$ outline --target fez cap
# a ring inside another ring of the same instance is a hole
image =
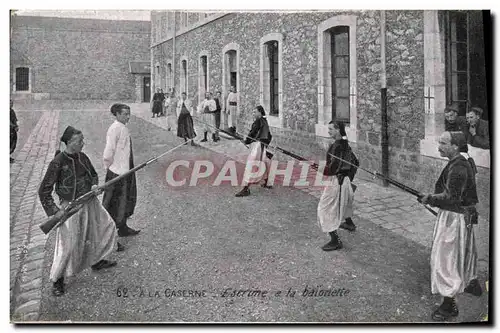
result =
[[[78,130],[71,126],[68,126],[61,137],[60,141],[64,142],[66,145],[70,139],[76,134],[80,134],[82,132]]]

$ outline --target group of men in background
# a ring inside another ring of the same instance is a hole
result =
[[[463,132],[469,145],[483,149],[490,149],[490,144],[488,122],[482,119],[483,110],[478,107],[472,107],[467,111],[466,116],[459,116],[459,109],[458,104],[454,103],[445,108],[445,131],[454,132]]]
[[[236,123],[238,96],[235,87],[231,85],[230,92],[225,102],[224,102],[221,91],[217,90],[214,97],[213,92],[207,91],[205,94],[205,99],[199,103],[196,108],[198,116],[203,123],[204,138],[200,142],[207,142],[209,132],[213,141],[216,142],[220,140],[219,131],[222,121],[227,124],[227,131],[236,133]],[[192,135],[186,135],[189,133],[194,133],[194,130],[188,129],[190,122],[184,115],[180,118],[181,112],[185,108],[193,117],[193,110],[192,103],[187,97],[185,92],[182,93],[182,99],[177,100],[174,88],[168,93],[164,93],[162,89],[158,88],[156,93],[153,96],[151,102],[152,117],[157,117],[166,116],[168,129],[169,131],[174,128],[177,122],[178,128],[178,136],[187,139],[192,139]],[[183,130],[179,131],[180,126]]]

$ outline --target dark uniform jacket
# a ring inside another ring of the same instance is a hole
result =
[[[442,209],[459,213],[465,213],[464,207],[469,206],[473,206],[478,203],[474,171],[468,160],[463,155],[458,155],[450,160],[442,172],[435,186],[435,194],[429,196],[428,203],[433,206],[438,207]]]
[[[455,131],[460,131],[465,133],[465,132],[467,129],[467,122],[465,117],[461,116],[457,116],[457,117],[454,123],[449,123],[449,122],[445,120],[445,131],[450,131],[448,132]]]
[[[66,201],[71,201],[90,191],[92,186],[98,184],[98,176],[92,164],[86,154],[82,152],[70,155],[65,152],[59,152],[50,163],[38,192],[41,203],[48,216],[54,215],[58,210],[53,198],[52,193],[55,184],[55,191],[59,198]]]
[[[476,134],[474,137],[469,131],[470,125],[467,126],[465,133],[467,139],[467,143],[474,147],[485,149],[490,149],[490,143],[488,123],[486,120],[479,119],[476,125]]]
[[[332,155],[336,156],[356,166],[359,166],[359,162],[348,143],[348,141],[344,139],[340,139],[335,141],[329,148],[327,154],[326,161],[326,165],[323,173],[327,176],[332,176],[337,175],[339,178],[339,184],[342,184],[343,177],[348,176],[351,181],[352,181],[357,171],[357,167],[355,167],[347,163],[333,157]]]
[[[245,140],[245,144],[249,144],[255,141],[255,139],[268,145],[272,141],[272,136],[270,132],[269,126],[266,118],[262,117],[254,121],[248,136]]]

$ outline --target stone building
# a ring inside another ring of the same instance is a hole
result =
[[[237,130],[246,134],[251,123],[251,113],[257,104],[264,105],[273,134],[273,143],[311,158],[324,158],[327,142],[327,124],[333,118],[347,121],[347,136],[361,158],[361,166],[380,172],[385,158],[390,176],[423,191],[431,191],[440,171],[446,162],[438,153],[437,138],[444,130],[443,110],[446,104],[455,101],[459,103],[463,114],[467,105],[479,105],[485,110],[483,118],[488,119],[489,101],[486,66],[491,61],[485,49],[491,33],[483,24],[489,17],[489,12],[473,11],[353,11],[343,10],[326,12],[201,13],[156,11],[151,14],[151,59],[153,87],[175,88],[177,92],[186,92],[196,105],[206,90],[222,89],[224,98],[233,83],[239,93]],[[479,167],[478,181],[482,212],[489,214],[490,151],[469,147]],[[385,104],[387,112],[388,153],[384,155],[382,147],[383,132],[382,113]],[[382,91],[386,91],[387,103],[383,104]]]
[[[150,63],[149,59],[150,21],[132,21],[43,17],[27,16],[14,16],[11,18],[10,67],[11,71],[10,82],[12,98],[16,100],[59,100],[63,99],[74,100],[80,99],[95,100],[118,100],[132,102],[150,101]]]

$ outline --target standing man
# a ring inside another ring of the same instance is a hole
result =
[[[196,137],[196,133],[194,129],[193,121],[192,116],[192,103],[187,97],[185,92],[182,91],[181,98],[178,102],[177,107],[178,120],[177,131],[177,136],[184,139],[186,143],[188,139],[192,139]],[[190,142],[192,146],[195,146],[194,140]]]
[[[444,112],[445,114],[445,131],[461,131],[465,132],[467,127],[467,122],[464,116],[458,116],[459,111],[458,104],[454,103],[445,108]]]
[[[359,166],[359,162],[348,143],[344,123],[331,121],[328,126],[329,135],[336,141],[329,148],[327,154],[327,161],[323,173],[328,178],[317,208],[319,224],[323,232],[329,233],[331,240],[321,248],[325,251],[340,250],[343,246],[337,234],[337,229],[341,227],[350,231],[354,231],[356,227],[352,221],[354,193],[351,183],[357,170],[353,165]],[[346,163],[340,160],[341,159],[346,161],[352,164]],[[345,223],[340,224],[345,218]],[[334,155],[340,159],[336,159]]]
[[[483,113],[482,109],[478,107],[472,107],[468,112],[466,116],[467,122],[467,130],[465,131],[467,139],[467,143],[475,147],[486,149],[490,149],[490,143],[488,123],[487,121],[480,119]]]
[[[107,171],[106,176],[106,182],[107,182],[125,173],[134,168],[132,143],[129,131],[126,125],[129,121],[130,117],[130,107],[124,104],[117,103],[111,106],[111,113],[117,118],[107,131],[106,144],[103,155],[103,165]],[[136,206],[137,196],[136,177],[134,173],[129,176],[119,181],[108,187],[105,191],[103,199],[103,205],[115,221],[118,232],[118,236],[123,237],[136,235],[141,231],[130,228],[127,224],[127,219],[133,215]]]
[[[419,200],[422,204],[429,204],[439,208],[437,219],[434,229],[434,237],[430,259],[431,271],[431,289],[433,294],[439,294],[444,297],[443,303],[432,315],[433,320],[444,320],[458,316],[459,312],[455,299],[456,295],[465,291],[479,296],[482,291],[477,279],[477,251],[475,243],[473,225],[477,223],[477,212],[475,206],[478,202],[474,172],[470,163],[460,152],[460,148],[466,145],[465,135],[461,132],[444,132],[440,138],[438,152],[444,157],[449,159],[436,184],[434,194],[423,195]]]
[[[216,128],[219,129],[220,129],[221,119],[221,109],[222,111],[221,104],[221,92],[218,90],[216,93],[215,101],[216,103],[215,124]],[[220,139],[218,136],[218,132],[216,138],[218,142]]]
[[[153,113],[152,118],[156,117],[154,116],[160,117],[163,107],[163,102],[165,98],[160,88],[157,88],[157,92],[153,95],[151,103],[152,115]]]
[[[115,266],[117,262],[105,260],[113,250],[116,243],[116,232],[112,218],[102,206],[95,195],[92,199],[82,205],[81,209],[57,228],[54,257],[50,273],[50,279],[53,283],[52,295],[61,296],[65,293],[64,284],[64,279],[77,274],[90,266],[94,271]],[[92,190],[95,190],[98,183],[98,176],[88,156],[81,151],[84,145],[84,138],[82,132],[68,125],[61,138],[61,142],[65,143],[66,147],[65,151],[57,151],[56,155],[49,165],[38,192],[41,204],[48,216],[56,216],[60,218],[64,215],[64,208],[72,201]],[[60,200],[59,208],[55,203],[52,194],[54,188]]]
[[[226,113],[228,113],[228,123],[229,131],[235,133],[236,131],[237,108],[238,94],[237,96],[236,90],[234,86],[231,86],[229,96],[228,94],[226,105]]]
[[[254,111],[254,121],[247,137],[242,142],[246,145],[251,144],[250,149],[250,153],[247,159],[243,182],[244,188],[234,196],[239,197],[250,196],[249,186],[252,184],[257,184],[263,179],[261,186],[267,189],[271,189],[272,187],[268,185],[268,178],[270,166],[270,159],[272,156],[267,150],[267,146],[271,143],[272,137],[267,120],[265,117],[266,113],[263,107],[259,105]],[[259,167],[266,167],[261,177],[251,177],[253,167],[255,162],[259,162]]]
[[[13,102],[14,101],[10,100],[10,153],[11,155],[14,151],[16,147],[17,143],[17,133],[19,129],[18,124],[17,125],[18,120],[14,110],[13,109]],[[10,157],[10,163],[14,163],[14,158]]]
[[[173,90],[172,90],[168,99],[167,100],[166,105],[166,109],[167,127],[169,132],[172,128],[172,131],[175,127],[177,122],[177,99],[175,95],[175,91]]]
[[[209,132],[212,133],[212,138],[215,143],[216,141],[216,135],[217,131],[213,129],[215,126],[215,121],[216,103],[212,97],[211,93],[207,91],[205,94],[205,100],[200,103],[198,107],[198,112],[201,116],[201,120],[205,123],[203,124],[204,128],[204,139],[201,140],[201,142],[207,142],[207,136]]]

